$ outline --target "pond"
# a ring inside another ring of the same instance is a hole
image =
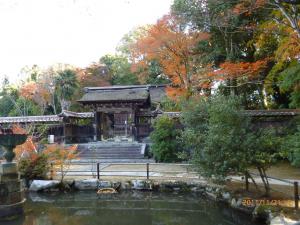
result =
[[[256,224],[251,221],[250,217],[232,210],[225,206],[211,201],[205,200],[202,197],[195,194],[162,193],[140,192],[128,192],[117,194],[97,196],[95,192],[79,192],[70,194],[54,193],[41,194],[33,193],[28,194],[25,209],[25,216],[16,221],[6,222],[1,222],[1,225],[69,225],[132,225],[195,225],[245,225]]]

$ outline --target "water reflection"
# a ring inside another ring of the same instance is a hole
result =
[[[227,207],[204,200],[199,196],[192,194],[186,194],[182,195],[178,194],[142,192],[129,192],[113,195],[98,196],[93,192],[78,192],[80,193],[66,194],[54,193],[44,194],[30,193],[27,197],[27,202],[25,207],[26,215],[18,220],[13,222],[0,223],[6,225],[101,225],[183,225],[233,225],[233,224],[242,225],[254,224],[248,217],[231,210]]]

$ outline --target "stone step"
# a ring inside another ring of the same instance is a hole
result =
[[[79,159],[103,159],[101,158],[110,159],[144,159],[144,157],[142,156],[129,156],[131,157],[125,156],[98,156],[88,155],[90,156],[79,157]]]
[[[97,152],[106,151],[138,151],[142,148],[103,148],[99,149],[79,149],[78,151],[82,152],[85,151],[89,151],[94,152],[99,151]]]
[[[77,152],[81,153],[89,152],[94,153],[92,152],[97,153],[133,153],[131,152],[136,153],[141,152],[141,149],[136,149],[120,150],[114,150],[106,149],[104,150],[96,150],[90,151],[92,150],[86,150],[79,151]]]
[[[114,151],[129,150],[138,150],[142,148],[140,147],[122,147],[124,148],[120,147],[103,147],[99,148],[79,148],[76,150],[81,151],[100,151],[107,150]]]
[[[89,156],[98,157],[96,156],[103,157],[101,156],[106,157],[116,157],[120,156],[121,157],[125,157],[129,158],[134,156],[143,157],[144,157],[144,155],[139,153],[138,154],[134,153],[133,155],[133,153],[129,154],[117,154],[119,153],[113,154],[105,154],[89,153],[85,153],[83,154],[79,154],[79,157],[87,157]]]
[[[98,153],[83,152],[78,155],[143,155],[139,152],[126,152],[128,153],[120,152],[114,152]]]
[[[117,146],[115,147],[109,146],[111,147],[106,146],[108,147],[97,147],[93,148],[79,147],[78,150],[90,150],[105,149],[139,149],[142,147],[135,146],[129,147],[131,146],[121,147]]]
[[[86,163],[94,163],[98,162],[103,163],[153,163],[156,162],[152,159],[144,158],[128,159],[124,158],[126,159],[104,158],[82,158],[84,159],[79,158],[79,159],[73,161],[77,163],[79,162]]]
[[[139,152],[103,152],[105,153],[101,152],[103,153],[95,152],[82,152],[78,154],[81,155],[85,155],[89,154],[96,155],[143,155]]]
[[[86,143],[78,144],[78,147],[88,148],[93,147],[99,147],[97,148],[104,147],[141,147],[143,144],[135,142],[98,142],[94,143]]]
[[[114,143],[100,142],[96,142],[98,143],[80,144],[78,146],[79,155],[80,159],[89,159],[87,158],[96,159],[143,159],[145,155],[141,154],[141,152],[143,145],[144,144],[136,143]]]
[[[80,155],[91,154],[96,154],[101,155],[101,154],[105,155],[110,154],[114,154],[112,155],[118,154],[125,155],[130,154],[128,155],[132,154],[136,154],[138,155],[142,153],[140,151],[124,152],[90,152],[86,151],[88,152],[79,152]]]
[[[100,156],[95,157],[89,156],[91,157],[82,157],[84,158],[79,157],[80,160],[92,159],[96,159],[94,160],[99,159],[145,159],[145,157],[143,156],[133,156],[129,157],[121,156],[108,156],[110,157]]]
[[[139,152],[112,152],[98,153],[86,152],[82,152],[78,154],[81,155],[143,155]]]

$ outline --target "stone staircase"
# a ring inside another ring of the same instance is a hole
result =
[[[90,160],[109,161],[116,162],[139,161],[145,159],[144,154],[145,144],[134,142],[91,142],[93,143],[79,144],[78,145],[79,157],[81,161],[84,160]]]

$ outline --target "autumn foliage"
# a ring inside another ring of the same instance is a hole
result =
[[[93,64],[88,67],[83,69],[79,68],[76,69],[76,73],[77,79],[79,83],[81,88],[85,87],[94,86],[109,86],[110,84],[108,80],[108,76],[106,71],[106,67],[103,65],[95,64]]]
[[[41,81],[39,82],[35,82],[31,81],[32,82],[25,83],[20,89],[20,96],[21,96],[26,99],[31,100],[41,107],[44,111],[45,109],[47,104],[50,102],[51,94],[47,88],[45,87],[49,85]]]
[[[16,149],[15,147],[14,151],[16,154],[16,160],[18,161],[23,157],[24,157],[28,158],[33,159],[37,158],[37,153],[36,144],[33,142],[32,137],[28,137],[26,141],[21,145],[16,146]]]
[[[168,95],[171,97],[183,96],[187,97],[191,95],[192,90],[194,86],[202,87],[201,86],[203,80],[203,73],[204,69],[195,64],[195,57],[201,57],[201,52],[196,51],[195,47],[200,41],[209,40],[209,33],[187,31],[183,30],[180,26],[176,18],[170,15],[166,15],[154,25],[149,28],[145,36],[139,39],[131,48],[133,65],[132,64],[132,69],[134,72],[148,65],[151,60],[157,60],[162,68],[165,75],[167,76],[171,83],[167,90]],[[143,81],[145,74],[140,74],[140,79]]]
[[[25,157],[33,159],[36,158],[37,154],[36,147],[35,143],[33,141],[31,136],[29,136],[26,141],[22,144],[15,147],[14,151],[16,155],[16,160],[18,161],[21,159],[19,158]],[[21,127],[17,125],[13,125],[11,128],[11,132],[14,134],[27,134],[26,130]],[[0,132],[1,134],[1,130]]]
[[[251,63],[252,62],[236,62],[238,63],[230,62],[225,62],[220,65],[220,69],[212,73],[210,73],[210,75],[215,77],[215,79],[224,80],[229,79],[248,78],[249,80],[257,78],[261,72],[262,72],[266,69],[269,59],[265,59],[263,60],[259,60],[255,62]]]
[[[54,165],[53,170],[54,168],[53,172],[58,173],[60,173],[61,180],[62,182],[69,169],[71,161],[78,158],[77,147],[77,145],[66,147],[62,145],[56,144],[50,144],[52,145],[47,145],[46,149],[42,152],[47,155],[49,161]]]
[[[246,14],[248,15],[252,13],[256,10],[266,5],[267,4],[267,0],[243,0],[239,2],[232,8],[232,11],[233,13],[238,15],[242,14]]]

